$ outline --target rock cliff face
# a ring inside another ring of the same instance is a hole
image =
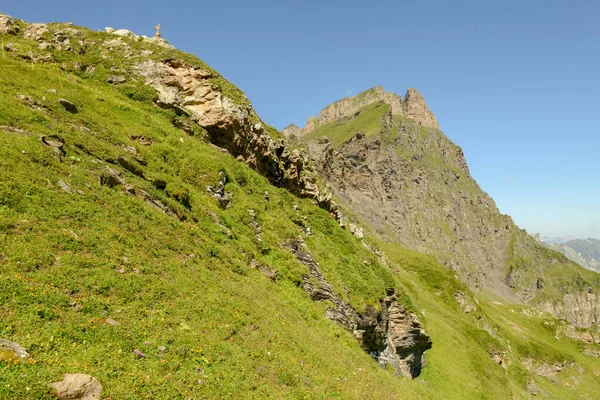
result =
[[[389,105],[392,115],[404,116],[413,120],[424,127],[440,128],[434,115],[429,109],[422,95],[415,88],[408,89],[403,101],[401,97],[394,93],[385,92],[382,86],[377,86],[353,97],[349,97],[336,102],[326,107],[320,112],[316,118],[310,116],[301,132],[293,132],[298,136],[306,135],[311,132],[317,127],[334,121],[338,121],[353,115],[363,108],[367,106],[381,101]]]
[[[359,133],[334,150],[327,140],[314,140],[308,143],[309,152],[315,160],[315,165],[325,178],[335,194],[364,221],[368,222],[377,233],[415,250],[434,254],[449,267],[457,271],[471,286],[498,289],[503,287],[506,251],[511,235],[512,222],[509,217],[501,216],[492,199],[479,189],[469,174],[461,149],[450,142],[439,131],[422,127],[408,119],[397,119],[393,127],[393,137],[386,139],[382,137],[371,139]],[[503,296],[514,297],[508,290],[503,290]]]
[[[556,316],[571,322],[575,326],[583,328],[589,328],[593,325],[600,326],[600,300],[597,294],[593,292],[593,288],[589,288],[588,291],[569,293],[565,293],[562,299],[547,300],[539,304],[539,308]]]
[[[583,278],[572,271],[568,281],[558,277],[562,268],[573,271],[575,266],[559,254],[546,250],[515,225],[510,217],[500,213],[492,199],[481,189],[470,175],[462,150],[448,139],[439,129],[436,121],[418,92],[410,89],[401,104],[387,99],[388,110],[379,123],[379,133],[375,135],[358,132],[335,148],[327,137],[328,129],[320,129],[318,137],[304,139],[305,146],[317,169],[340,201],[385,241],[395,241],[408,248],[434,255],[447,267],[455,271],[470,287],[488,290],[509,300],[539,306],[556,316],[567,319],[576,326],[585,327],[598,323],[598,302],[584,291],[589,287],[599,287],[600,281],[592,277]],[[334,128],[358,126],[357,119],[363,118],[360,107],[387,94],[375,87],[360,99],[346,99],[325,108],[317,119],[328,123],[335,119]],[[548,303],[548,298],[559,299]],[[401,106],[402,112],[393,111]]]
[[[310,275],[303,276],[304,289],[314,301],[326,301],[334,306],[327,309],[328,318],[335,321],[354,333],[357,339],[368,353],[383,366],[389,365],[394,368],[396,374],[412,378],[418,377],[425,362],[424,352],[432,347],[432,341],[415,314],[407,311],[398,300],[398,296],[394,289],[388,289],[387,294],[381,301],[381,312],[370,307],[363,313],[358,312],[333,291],[332,287],[321,272],[318,264],[313,258],[302,241],[296,240],[289,242],[286,246],[296,257],[299,261],[308,267]]]
[[[295,149],[289,149],[283,141],[277,142],[269,135],[250,104],[237,103],[228,97],[223,95],[222,91],[211,82],[211,72],[186,64],[179,60],[168,60],[164,62],[146,61],[139,64],[133,69],[136,73],[146,78],[146,84],[156,89],[158,98],[156,102],[159,106],[173,109],[181,115],[190,117],[196,124],[205,129],[212,143],[227,150],[232,154],[268,178],[274,185],[287,188],[296,194],[314,199],[322,207],[337,216],[337,206],[331,200],[331,195],[326,191],[320,191],[315,182],[315,177],[309,167],[307,157]]]

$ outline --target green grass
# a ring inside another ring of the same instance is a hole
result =
[[[382,119],[389,109],[389,105],[382,102],[378,102],[365,107],[360,112],[360,114],[347,118],[341,121],[336,121],[316,127],[317,128],[301,139],[305,140],[325,136],[329,138],[334,148],[336,148],[359,132],[363,133],[369,138],[382,132],[381,123]]]
[[[0,398],[52,398],[47,385],[66,373],[89,373],[101,381],[106,399],[240,398],[345,399],[447,398],[451,399],[524,397],[525,373],[516,360],[526,353],[548,360],[573,359],[586,370],[582,384],[571,391],[540,381],[546,391],[568,398],[595,397],[600,383],[590,373],[598,362],[577,352],[577,345],[566,339],[558,341],[545,325],[481,298],[476,315],[463,314],[453,297],[458,289],[475,296],[435,259],[388,244],[380,244],[393,262],[388,270],[372,253],[312,202],[270,185],[266,179],[204,141],[202,133],[189,136],[172,125],[177,115],[152,105],[153,93],[127,71],[132,62],[119,49],[104,60],[99,43],[115,37],[85,30],[88,47],[86,54],[52,52],[60,68],[34,66],[12,54],[3,59],[0,77],[0,125],[19,128],[18,133],[0,130],[0,337],[25,345],[32,357],[24,362],[0,359]],[[299,285],[306,270],[282,245],[304,234],[296,221],[301,220],[314,231],[305,241],[333,288],[360,310],[377,304],[389,285],[398,288],[405,306],[418,314],[434,342],[421,376],[414,381],[394,376],[393,372],[379,367],[359,346],[352,334],[324,317],[326,305],[311,301]],[[108,166],[121,172],[126,181],[172,209],[176,216],[164,214],[138,196],[128,196],[122,188],[102,186],[98,178]],[[226,190],[234,195],[231,207],[223,210],[205,188],[217,184],[223,172],[227,177]],[[151,48],[157,60],[174,54],[197,66],[209,68],[192,56],[125,39],[132,49]],[[513,361],[508,374],[491,360],[487,351],[497,348],[509,350]],[[357,126],[371,136],[387,107],[381,106],[367,110],[368,121]],[[39,139],[43,135],[60,135],[65,142],[61,159]],[[116,88],[105,82],[111,67],[121,68],[129,82]],[[279,278],[275,283],[250,266],[253,259],[278,270]],[[243,102],[246,96],[216,74],[223,91]],[[69,114],[56,101],[64,97],[79,106],[78,114]],[[254,210],[262,230],[262,241],[256,239],[249,208]],[[135,175],[115,161],[126,156],[139,169]],[[4,37],[24,51],[32,44],[20,38]],[[18,95],[30,96],[42,109],[31,109]],[[483,319],[497,331],[494,338],[479,327]],[[96,66],[94,73],[82,72],[75,62]],[[146,147],[134,138],[142,136],[154,142]],[[59,187],[59,180],[71,186],[70,194]],[[164,189],[152,184],[159,179],[168,183]],[[107,317],[119,321],[118,327],[106,324]],[[350,131],[339,128],[338,142]],[[144,352],[145,358],[135,356],[134,348]]]

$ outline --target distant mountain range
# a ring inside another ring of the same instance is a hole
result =
[[[542,237],[539,233],[533,236],[548,248],[558,251],[587,269],[600,272],[600,240],[592,238],[584,239],[580,239],[565,237],[558,237],[552,238]]]

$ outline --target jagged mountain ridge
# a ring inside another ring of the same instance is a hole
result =
[[[425,127],[439,128],[439,124],[433,114],[429,109],[422,96],[416,89],[412,88],[407,90],[404,100],[397,94],[385,91],[382,86],[376,86],[355,96],[342,99],[333,103],[321,110],[317,117],[309,117],[305,125],[302,129],[292,124],[282,130],[282,133],[287,136],[304,136],[311,133],[320,126],[349,117],[356,113],[361,109],[369,105],[380,101],[389,105],[392,115],[404,116],[413,120]]]
[[[0,326],[0,398],[52,398],[49,384],[67,373],[92,374],[102,385],[104,398],[479,398],[527,397],[536,392],[559,398],[596,398],[600,390],[595,374],[599,350],[593,332],[567,329],[573,327],[530,308],[489,302],[476,296],[448,270],[431,257],[379,243],[367,229],[361,241],[339,226],[350,218],[334,212],[325,191],[301,193],[307,178],[320,180],[304,154],[258,118],[242,92],[197,58],[169,47],[163,40],[144,38],[125,30],[96,32],[69,24],[29,24],[0,14],[0,33],[5,44],[0,87]],[[413,375],[423,367],[416,381],[395,376],[397,372]],[[344,315],[349,319],[354,332],[344,327]],[[197,107],[205,99],[210,108]],[[377,363],[393,366],[382,370]]]
[[[600,285],[598,277],[579,270],[559,254],[547,251],[516,226],[509,216],[501,215],[494,202],[477,184],[470,175],[462,150],[448,139],[437,126],[414,116],[394,112],[394,106],[374,93],[385,93],[383,89],[375,88],[327,107],[319,115],[327,116],[318,127],[301,137],[318,170],[339,200],[386,241],[393,240],[408,248],[434,255],[445,265],[456,272],[474,289],[482,288],[510,300],[538,306],[579,326],[588,327],[600,323],[600,311],[597,295]],[[421,95],[415,89],[410,89],[411,97],[418,99],[418,109],[431,113]],[[349,112],[331,112],[348,102],[356,106],[347,108]],[[561,271],[569,270],[570,282],[566,282]],[[570,296],[575,296],[579,299],[574,303]]]

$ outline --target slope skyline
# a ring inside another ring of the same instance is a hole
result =
[[[253,99],[253,105],[266,121],[280,129],[292,122],[302,126],[306,118],[332,102],[380,84],[388,91],[402,94],[407,87],[415,87],[421,91],[446,134],[463,149],[475,179],[495,200],[502,212],[511,215],[520,227],[549,236],[599,237],[600,212],[594,200],[600,195],[594,174],[600,165],[594,152],[600,140],[596,134],[595,94],[600,88],[594,74],[600,65],[597,54],[588,50],[598,45],[599,33],[592,17],[598,9],[594,4],[572,5],[563,1],[544,7],[534,2],[523,5],[514,1],[491,6],[465,0],[451,5],[441,2],[401,5],[385,2],[366,10],[357,3],[332,3],[272,4],[268,2],[195,5],[188,2],[175,9],[168,4],[151,5],[136,1],[125,4],[110,1],[95,5],[66,1],[50,8],[38,0],[25,3],[5,5],[2,11],[20,18],[43,21],[71,19],[74,23],[97,29],[107,26],[130,29],[139,34],[152,35],[157,22],[163,26],[163,35],[178,48],[186,48],[216,67]]]

